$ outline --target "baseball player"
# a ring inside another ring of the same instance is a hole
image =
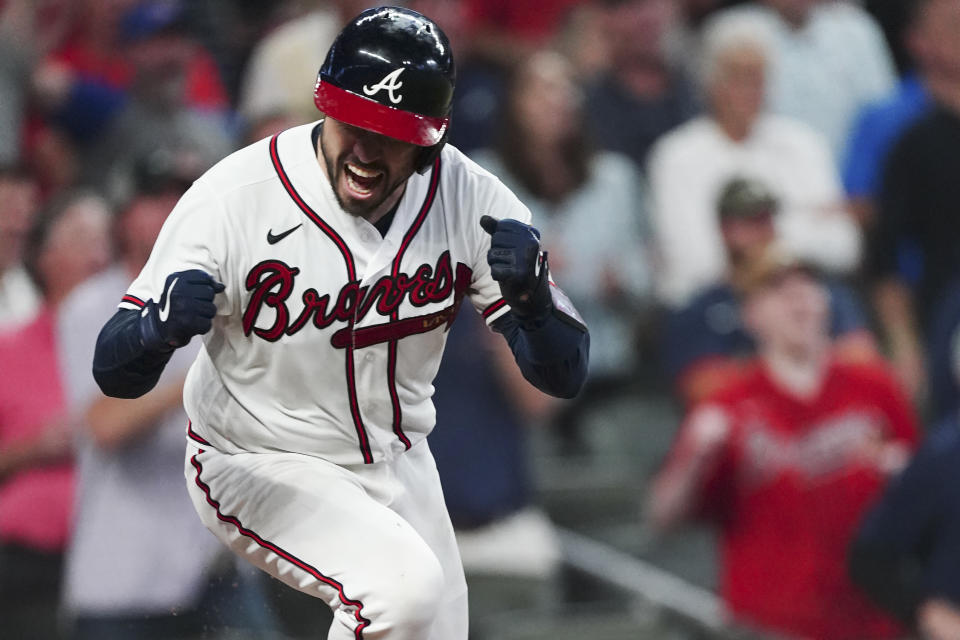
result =
[[[326,118],[281,133],[233,153],[195,182],[168,218],[150,258],[98,338],[93,375],[107,395],[133,397],[151,390],[173,350],[202,334],[202,348],[187,377],[183,398],[189,418],[186,479],[195,507],[208,528],[232,550],[290,586],[325,600],[335,611],[329,639],[464,640],[467,636],[466,586],[432,455],[424,438],[435,424],[431,382],[437,370],[449,327],[465,297],[508,342],[526,379],[544,391],[564,398],[576,395],[585,376],[590,338],[579,316],[550,278],[547,262],[526,207],[498,180],[445,143],[455,76],[449,41],[434,22],[408,9],[385,7],[365,11],[345,27],[329,50],[315,86],[315,102]]]

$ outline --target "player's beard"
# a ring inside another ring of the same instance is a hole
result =
[[[384,203],[397,189],[401,189],[412,174],[412,170],[404,176],[391,180],[391,172],[388,166],[379,163],[365,164],[350,158],[350,153],[343,153],[335,159],[331,159],[324,146],[322,134],[319,141],[321,151],[331,183],[331,187],[341,209],[352,215],[360,217],[366,217]],[[345,165],[348,160],[353,164],[371,170],[383,172],[376,188],[381,191],[369,199],[360,200],[341,193],[341,188],[345,181]]]

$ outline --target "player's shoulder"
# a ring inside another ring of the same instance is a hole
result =
[[[509,187],[505,185],[501,179],[480,165],[454,146],[446,144],[441,154],[441,187],[449,214],[459,217],[474,215],[478,220],[481,215],[489,214],[499,218],[512,217],[529,222],[530,213]]]
[[[225,197],[238,191],[243,191],[260,186],[278,179],[274,161],[280,161],[287,167],[302,161],[301,156],[312,157],[309,151],[312,146],[310,139],[312,130],[316,123],[309,123],[285,130],[277,135],[264,138],[235,151],[210,168],[198,181],[211,188],[215,194]],[[301,147],[306,149],[307,153],[295,153],[295,151],[302,151]],[[278,138],[274,144],[274,137]]]
[[[498,184],[503,185],[498,177],[451,144],[446,144],[441,154],[441,179],[445,185],[460,189],[482,189],[497,188]]]

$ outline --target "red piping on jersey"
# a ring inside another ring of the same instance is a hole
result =
[[[348,282],[357,282],[355,265],[351,252],[344,241],[302,198],[292,184],[282,165],[277,150],[278,133],[273,136],[269,146],[272,163],[286,191],[305,215],[313,221],[334,243],[340,251],[346,265]],[[369,441],[362,419],[359,407],[356,388],[353,353],[355,348],[351,345],[345,349],[345,364],[348,394],[352,416],[357,434],[364,463],[368,464],[373,462]],[[352,329],[355,319],[355,315],[348,322],[348,326]]]
[[[145,302],[137,297],[129,294],[123,295],[122,302],[130,303],[141,308],[146,306]]]
[[[213,446],[206,440],[197,434],[192,428],[192,421],[188,420],[187,430],[187,434],[189,438],[197,442],[206,446]]]
[[[482,317],[485,319],[502,308],[506,305],[506,301],[501,298],[496,301],[488,306],[482,313]]]
[[[391,275],[395,281],[399,274],[403,256],[421,227],[426,216],[434,201],[439,181],[441,162],[439,155],[434,162],[430,183],[426,197],[416,218],[402,240],[401,245],[393,262]],[[388,386],[393,412],[393,430],[408,451],[412,443],[402,430],[402,413],[396,385],[397,348],[398,340],[393,340],[388,343],[387,377],[388,381]],[[394,309],[390,315],[391,322],[399,322],[399,309]]]
[[[201,463],[197,460],[197,456],[205,451],[200,448],[198,454],[191,457],[191,463],[196,471],[195,483],[205,495],[206,502],[214,508],[218,519],[236,527],[240,534],[251,539],[260,546],[270,551],[306,572],[319,581],[324,583],[333,588],[337,591],[339,600],[345,605],[354,608],[354,616],[358,623],[354,632],[356,640],[363,640],[363,629],[371,624],[371,621],[362,615],[363,602],[348,598],[345,594],[343,585],[336,580],[328,577],[312,566],[276,545],[263,539],[257,534],[244,526],[235,516],[222,514],[220,503],[211,496],[210,487],[202,481],[200,475],[203,469]]]

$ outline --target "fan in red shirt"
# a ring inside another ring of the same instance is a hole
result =
[[[846,576],[846,553],[861,515],[882,489],[889,474],[903,467],[917,440],[916,420],[905,397],[882,364],[845,364],[832,359],[827,291],[813,273],[775,249],[758,260],[744,307],[744,320],[759,345],[758,358],[739,381],[690,410],[665,465],[656,478],[647,508],[654,528],[665,530],[695,515],[711,519],[720,528],[720,589],[732,619],[745,626],[787,635],[830,640],[895,637],[901,631],[894,622],[872,606]]]

